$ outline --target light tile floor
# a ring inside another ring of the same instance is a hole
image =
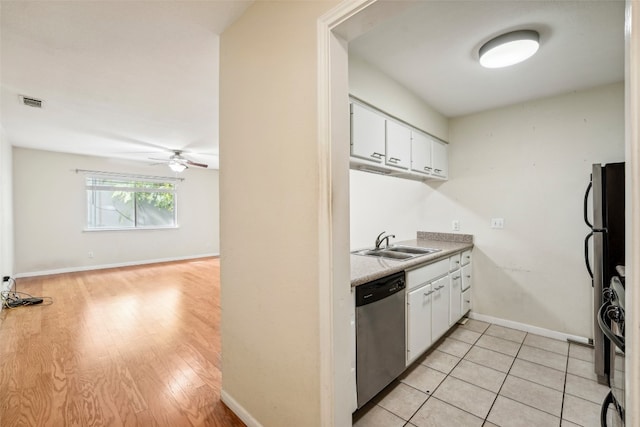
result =
[[[476,426],[523,427],[569,426],[600,427],[600,407],[609,389],[596,383],[593,371],[593,350],[587,347],[556,340],[474,320],[469,320],[465,325],[458,325],[436,346],[407,369],[404,374],[353,415],[353,425],[357,427],[468,427]]]

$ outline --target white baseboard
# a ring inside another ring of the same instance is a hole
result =
[[[48,270],[32,272],[18,273],[13,277],[17,278],[22,278],[39,276],[57,274],[95,270],[142,265],[176,261],[188,260],[195,259],[219,256],[219,253],[210,253],[208,254],[192,255],[188,256],[136,261],[110,264],[96,265],[82,266],[65,268]]]
[[[589,339],[581,336],[573,335],[534,326],[526,324],[485,315],[473,312],[469,312],[468,316],[469,318],[494,324],[501,326],[535,334],[550,338],[564,341],[568,340],[589,345]]]
[[[249,427],[262,427],[262,425],[241,405],[233,398],[223,389],[221,392],[221,399],[223,403],[227,406]]]

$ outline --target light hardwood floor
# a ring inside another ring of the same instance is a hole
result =
[[[245,425],[220,401],[221,375],[219,259],[207,259],[48,276],[18,280],[17,290],[39,296],[53,296],[54,304],[2,310],[0,314],[0,426],[230,426]]]

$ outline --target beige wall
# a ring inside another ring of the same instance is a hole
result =
[[[0,125],[0,274],[3,276],[13,276],[14,270],[13,225],[12,173],[12,148],[6,137],[4,131]]]
[[[167,230],[83,231],[85,225],[86,197],[84,187],[83,174],[75,174],[74,169],[82,169],[152,175],[171,176],[170,171],[162,166],[152,166],[142,163],[36,150],[14,147],[13,172],[15,227],[15,270],[17,274],[26,275],[36,273],[75,270],[159,260],[178,259],[219,253],[219,238],[218,171],[189,169],[180,175],[186,179],[178,187],[178,216],[179,228]],[[95,258],[89,258],[88,251],[93,252]]]
[[[362,59],[353,55],[349,55],[349,93],[387,113],[403,120],[411,125],[445,141],[449,141],[449,128],[448,119],[428,105],[413,93]]]
[[[412,228],[448,232],[454,219],[461,222],[461,232],[475,235],[473,310],[477,313],[579,336],[592,337],[591,288],[583,258],[583,240],[588,230],[582,219],[582,200],[589,178],[592,163],[624,161],[624,95],[622,83],[525,103],[450,120],[450,178],[448,182],[423,184],[351,171],[352,242],[371,244],[372,232],[385,230],[406,236]],[[505,218],[505,229],[496,230],[489,227],[491,217]],[[394,223],[393,211],[385,200],[396,204],[397,219]],[[373,220],[371,212],[381,212],[380,220]]]
[[[251,425],[278,426],[313,426],[321,424],[321,380],[319,322],[319,227],[318,223],[319,207],[319,159],[317,117],[317,18],[333,6],[333,2],[255,2],[221,37],[220,156],[222,325],[223,399]]]

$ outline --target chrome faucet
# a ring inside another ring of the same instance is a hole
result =
[[[380,247],[385,240],[386,240],[386,247],[389,247],[389,238],[395,238],[395,235],[390,234],[383,237],[383,236],[386,232],[384,230],[383,232],[379,234],[376,238],[375,243],[375,249],[380,249]]]

